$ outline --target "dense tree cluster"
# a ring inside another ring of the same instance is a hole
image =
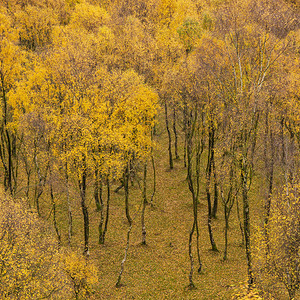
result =
[[[197,0],[105,0],[0,0],[0,148],[1,176],[6,193],[15,198],[24,198],[30,208],[34,208],[39,216],[43,215],[42,205],[50,205],[53,224],[59,245],[72,244],[74,195],[77,191],[84,225],[84,255],[89,256],[90,223],[88,197],[93,197],[99,216],[99,243],[103,245],[108,227],[111,187],[119,182],[124,190],[125,213],[128,223],[127,245],[116,286],[120,284],[126,258],[133,221],[130,210],[130,180],[137,179],[142,191],[141,228],[142,244],[146,244],[145,212],[147,203],[147,170],[152,166],[154,183],[151,205],[155,191],[155,125],[164,121],[167,133],[169,169],[173,169],[175,160],[181,158],[185,168],[187,185],[191,194],[193,217],[190,233],[187,239],[190,260],[189,287],[194,289],[195,252],[198,261],[197,270],[202,271],[202,261],[199,246],[199,197],[204,194],[207,202],[207,224],[212,251],[220,251],[214,238],[213,223],[216,216],[224,212],[224,261],[228,255],[228,233],[230,217],[235,204],[247,256],[249,287],[256,281],[262,290],[267,289],[266,278],[271,275],[286,286],[290,299],[294,299],[300,283],[299,266],[299,215],[296,211],[299,204],[300,104],[300,39],[299,2],[279,0],[217,0],[213,1]],[[257,201],[263,210],[263,219],[257,234],[253,236],[250,199],[253,195],[253,181],[259,181],[261,192]],[[68,221],[68,240],[64,241],[56,215],[58,199],[65,204]],[[35,293],[41,297],[56,291],[57,282],[49,289],[56,275],[50,269],[50,280]],[[87,286],[71,275],[73,266],[69,266],[69,277],[59,279],[72,281],[76,299]],[[20,264],[31,264],[13,255],[9,258],[1,257],[1,262],[15,260]],[[17,272],[10,276],[8,271],[0,271],[14,286]],[[12,289],[7,295],[24,290],[24,286]],[[11,232],[16,231],[18,226],[8,223]],[[36,255],[28,250],[23,248],[24,255]]]

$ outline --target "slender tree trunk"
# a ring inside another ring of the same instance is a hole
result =
[[[267,170],[268,174],[267,176],[268,182],[268,193],[265,208],[265,224],[267,225],[269,220],[271,207],[271,199],[273,188],[274,169],[275,157],[275,147],[273,137],[273,132],[271,128],[270,130],[270,148],[271,146],[270,152],[271,150],[270,164]]]
[[[201,273],[202,269],[202,263],[200,255],[200,248],[199,241],[200,235],[198,223],[198,217],[197,213],[198,209],[198,198],[196,201],[196,208],[195,206],[196,214],[195,218],[196,220],[195,224],[196,228],[196,241],[197,255],[199,267],[198,268],[198,273]]]
[[[195,213],[195,202],[195,193],[193,180],[192,171],[192,142],[193,130],[191,127],[190,130],[191,131],[188,135],[187,154],[187,177],[188,181],[189,189],[192,195],[193,203],[193,223],[192,228],[189,235],[189,252],[190,262],[191,266],[189,276],[189,286],[190,288],[194,288],[195,286],[192,279],[193,275],[194,267],[194,261],[192,253],[192,243],[193,235],[195,230],[196,222],[195,216],[197,216]],[[197,203],[197,198],[196,201]]]
[[[198,136],[199,132],[199,127],[196,131],[197,111],[195,112],[194,121],[191,114],[191,120],[187,122],[187,177],[189,189],[192,195],[193,203],[193,223],[192,228],[189,235],[189,252],[190,262],[191,266],[189,276],[189,288],[193,289],[195,286],[192,279],[194,270],[194,261],[192,253],[192,243],[193,235],[196,228],[197,240],[197,253],[199,264],[198,272],[200,273],[202,269],[202,264],[200,256],[199,243],[199,238],[198,215],[198,200],[200,184],[199,178],[200,176],[200,158],[203,151],[203,140]],[[196,162],[195,166],[196,172],[196,181],[194,178],[192,168],[193,142],[193,137],[195,138],[196,134],[196,156],[195,160]]]
[[[84,165],[84,169],[82,173],[81,178],[79,181],[80,192],[81,196],[81,206],[83,215],[84,223],[84,249],[83,254],[87,256],[89,256],[89,218],[88,209],[86,205],[86,184],[87,176],[85,167]],[[84,163],[85,165],[85,161],[84,159]]]
[[[280,138],[281,136],[281,161],[283,169],[285,182],[286,186],[288,186],[288,181],[289,183],[288,177],[288,173],[287,158],[287,154],[285,141],[284,134],[284,122],[285,122],[284,118],[282,118],[280,123],[281,127]],[[288,194],[288,190],[287,188],[287,192]]]
[[[60,247],[61,243],[61,236],[57,225],[56,212],[56,204],[53,191],[52,176],[51,168],[49,168],[50,184],[50,195],[52,204],[53,216],[53,223],[57,236],[58,240],[58,244]]]
[[[156,191],[156,170],[154,157],[153,150],[153,146],[151,149],[151,160],[153,172],[153,191],[151,195],[150,204],[151,207],[153,207],[153,201]],[[151,141],[153,142],[154,129],[153,131],[152,129],[151,134]]]
[[[7,128],[7,124],[10,120],[6,91],[5,87],[4,76],[2,72],[0,72],[2,99],[2,122],[0,130],[1,138],[0,155],[4,170],[4,185],[5,191],[9,191],[12,196],[14,196],[17,186],[17,170],[18,164],[16,152],[16,138],[12,131]]]
[[[156,192],[156,170],[154,158],[154,156],[152,153],[151,158],[152,165],[153,171],[153,191],[151,196],[150,205],[152,208],[153,206],[153,202],[154,196]]]
[[[42,175],[38,161],[37,156],[36,150],[35,150],[34,159],[35,166],[36,170],[36,174],[38,178],[38,182],[35,186],[34,202],[37,210],[38,215],[41,216],[40,211],[39,200],[41,196],[43,193],[46,182],[46,180],[48,173],[49,167],[50,165],[48,160],[47,165],[48,166],[46,166],[44,175]],[[49,151],[49,149],[46,150]],[[36,149],[36,145],[35,148]]]
[[[144,245],[146,245],[146,234],[145,217],[145,212],[147,201],[146,187],[147,171],[147,163],[145,163],[144,168],[143,186],[143,202],[141,218],[142,232],[142,240],[141,244]]]
[[[128,222],[131,226],[132,220],[130,216],[129,207],[129,162],[128,165],[125,170],[125,172],[123,178],[125,193],[125,207],[126,217],[128,221]]]
[[[71,245],[71,240],[73,233],[73,229],[72,214],[71,203],[70,199],[69,182],[68,168],[68,164],[66,162],[65,167],[65,177],[66,191],[68,210],[68,244]]]
[[[188,127],[187,122],[187,106],[185,102],[184,101],[183,118],[183,123],[184,139],[184,166],[186,169],[187,165],[187,140],[188,136],[187,131]]]
[[[179,159],[178,150],[178,136],[176,126],[176,110],[174,105],[173,112],[173,129],[175,140],[174,140],[175,156],[176,159]]]
[[[38,215],[40,216],[39,199],[43,192],[43,181],[38,164],[37,160],[37,156],[35,154],[34,156],[34,160],[37,174],[38,178],[38,182],[35,186],[35,192],[34,203],[36,207]]]
[[[99,172],[97,167],[96,166],[95,173],[94,191],[94,197],[95,201],[96,211],[100,211],[101,209],[100,197],[102,197],[101,193],[102,191],[102,185],[101,187],[102,181],[101,183]]]
[[[24,153],[23,158],[25,166],[26,175],[27,179],[26,189],[25,192],[25,196],[27,200],[29,207],[31,210],[31,205],[29,193],[30,193],[30,182],[32,169],[30,167],[28,163],[26,155]]]
[[[127,238],[125,252],[124,257],[121,263],[121,269],[116,283],[116,287],[120,287],[121,285],[121,279],[124,269],[125,264],[127,257],[130,241],[130,235],[132,227],[132,223],[130,223],[127,233]]]
[[[167,101],[165,101],[165,117],[166,127],[168,135],[168,147],[169,159],[169,163],[170,169],[173,169],[173,165],[172,148],[172,142],[171,133],[169,128],[168,113]]]
[[[245,244],[244,228],[243,227],[240,215],[240,211],[238,197],[236,202],[237,204],[236,209],[237,207],[237,215],[240,229],[241,233],[242,241],[241,245],[244,246]]]
[[[227,207],[228,206],[224,205],[224,211],[225,227],[225,232],[224,236],[225,242],[224,254],[223,259],[224,261],[227,260],[227,256],[228,242],[228,230],[229,224],[228,226],[229,220],[228,220],[229,218],[227,212]]]
[[[217,175],[215,163],[215,157],[213,154],[212,161],[212,165],[214,180],[214,200],[212,212],[212,216],[215,220],[217,218],[218,200],[218,192]]]
[[[102,200],[101,201],[101,214],[99,228],[99,242],[100,244],[104,244],[105,240],[105,236],[107,231],[109,218],[110,199],[110,183],[108,175],[106,179],[107,191],[107,196],[106,209],[106,213],[104,227],[103,232],[102,230],[104,218],[103,219],[104,210],[104,206]]]
[[[252,287],[254,282],[253,272],[252,265],[252,258],[250,240],[250,219],[249,208],[248,187],[248,179],[249,181],[248,167],[246,162],[246,158],[243,158],[241,169],[242,191],[243,204],[244,226],[244,232],[246,249],[246,253],[248,269],[248,279],[249,287]]]
[[[212,222],[212,209],[211,200],[210,185],[211,181],[212,165],[212,159],[214,155],[214,148],[213,150],[214,144],[214,129],[210,127],[209,134],[209,143],[208,156],[206,172],[206,191],[208,207],[208,217],[207,222],[210,240],[212,248],[212,251],[218,251],[216,244],[214,240],[211,222]]]
[[[186,169],[187,165],[186,153],[187,151],[187,141],[185,136],[184,143],[184,166]]]
[[[235,179],[233,167],[231,165],[229,175],[230,173],[229,184],[230,184],[227,196],[225,198],[224,193],[222,186],[222,183],[220,183],[221,189],[221,196],[222,202],[224,206],[224,220],[225,224],[224,235],[224,243],[225,245],[224,250],[223,261],[227,260],[228,248],[228,238],[229,222],[230,214],[234,204],[234,202],[237,197],[239,188],[237,186],[235,181],[235,189],[234,186],[234,177]],[[235,191],[235,194],[233,194],[233,191]]]
[[[27,180],[27,184],[25,194],[25,196],[28,202],[29,206],[29,208],[31,208],[30,197],[29,198],[30,186],[30,181],[31,171],[28,172],[26,169]]]
[[[195,228],[195,220],[194,220],[192,228],[189,235],[189,252],[190,262],[191,266],[189,276],[189,287],[191,288],[195,288],[195,286],[193,282],[193,277],[194,265],[194,261],[192,253],[192,240]]]
[[[124,267],[126,260],[129,247],[130,239],[130,233],[132,228],[133,222],[130,216],[129,211],[128,199],[129,197],[129,189],[128,185],[129,179],[129,169],[128,171],[129,162],[128,165],[126,169],[125,170],[124,177],[123,175],[125,194],[125,201],[126,215],[129,227],[127,233],[127,240],[126,244],[125,253],[124,257],[121,263],[121,269],[116,283],[116,287],[120,287],[121,285],[121,277],[124,270]]]

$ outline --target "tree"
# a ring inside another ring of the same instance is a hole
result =
[[[255,238],[255,265],[256,275],[261,288],[268,290],[268,284],[277,281],[281,282],[287,290],[289,295],[289,299],[296,299],[296,293],[300,286],[300,261],[299,256],[300,234],[299,219],[300,187],[298,182],[293,182],[286,186],[286,184],[281,191],[277,191],[272,195],[269,221],[266,226],[268,238],[267,240],[263,228],[259,230]]]
[[[0,90],[1,108],[0,131],[1,140],[0,145],[0,155],[1,161],[4,171],[4,189],[9,191],[11,195],[15,194],[17,187],[18,165],[18,158],[17,151],[18,153],[17,136],[9,126],[9,124],[12,120],[12,111],[9,102],[8,93],[14,86],[16,82],[20,77],[23,71],[22,64],[25,60],[23,51],[22,53],[15,43],[17,38],[17,31],[11,27],[11,21],[4,10],[0,9],[0,39],[1,43],[0,48]]]
[[[53,232],[45,222],[41,220],[35,212],[24,209],[25,202],[13,200],[2,192],[0,202],[1,209],[0,220],[1,235],[0,260],[1,269],[0,267],[1,284],[0,295],[2,299],[12,298],[10,297],[23,299],[28,298],[34,299],[41,298],[51,298],[56,299],[67,298],[72,293],[86,295],[97,279],[97,273],[94,266],[89,262],[85,261],[75,253],[70,251],[66,253],[58,248]]]

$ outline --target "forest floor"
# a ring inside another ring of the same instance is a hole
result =
[[[193,278],[196,288],[192,290],[188,288],[189,281],[190,263],[188,252],[188,240],[193,221],[192,198],[188,188],[183,160],[183,153],[181,148],[180,158],[174,161],[174,170],[169,170],[168,165],[168,150],[165,130],[161,125],[156,136],[155,162],[156,168],[156,193],[153,201],[154,207],[147,206],[145,215],[146,229],[147,233],[146,238],[147,245],[141,245],[141,212],[142,194],[136,182],[130,189],[130,210],[131,216],[134,220],[130,238],[130,244],[120,287],[115,286],[120,270],[121,262],[124,257],[128,224],[125,214],[124,199],[124,192],[122,188],[118,193],[112,192],[111,199],[108,229],[104,246],[98,244],[98,227],[100,216],[95,209],[95,204],[91,194],[89,198],[90,226],[90,259],[99,269],[99,281],[95,289],[95,299],[210,299],[231,299],[236,292],[247,280],[247,273],[245,249],[242,245],[242,238],[235,206],[232,211],[230,222],[228,253],[228,260],[223,262],[224,240],[224,228],[223,205],[219,200],[217,219],[213,220],[213,233],[219,252],[212,252],[207,227],[207,202],[202,181],[199,208],[200,242],[200,253],[203,265],[202,273],[197,274],[196,233],[193,240],[193,253],[195,264],[195,269]],[[75,203],[77,208],[73,210],[74,226],[74,234],[72,244],[75,250],[83,241],[82,214],[79,203]],[[149,200],[152,193],[153,172],[149,164],[147,194]],[[66,214],[60,216],[59,224],[65,224],[61,231],[65,233],[62,240],[67,241],[67,234]],[[251,208],[252,215],[260,213],[255,201],[256,197],[252,197]],[[118,187],[117,182],[112,189]]]

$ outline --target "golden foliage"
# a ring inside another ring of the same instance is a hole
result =
[[[0,214],[0,225],[1,231],[0,242],[0,295],[1,299],[37,299],[41,298],[62,299],[69,299],[70,294],[73,293],[85,299],[92,292],[92,286],[98,281],[97,271],[92,263],[74,252],[59,249],[52,230],[38,216],[34,210],[30,210],[23,209],[26,205],[24,201],[15,202],[3,193],[1,193],[0,200],[1,213]]]
[[[267,287],[277,282],[282,283],[290,295],[290,299],[294,299],[295,293],[300,288],[300,276],[299,272],[300,264],[300,259],[299,255],[300,251],[300,214],[299,210],[300,200],[300,184],[296,182],[285,186],[282,190],[273,194],[271,198],[271,212],[268,222],[263,229],[258,230],[255,240],[255,247],[254,251],[255,255],[257,277],[259,284],[263,287]]]
[[[22,299],[36,299],[50,296],[54,299],[67,296],[71,290],[68,284],[68,278],[64,272],[60,255],[56,241],[52,238],[50,229],[40,220],[34,212],[27,212],[24,208],[24,203],[15,203],[4,194],[2,192],[1,197],[1,212],[0,216],[1,238],[0,256],[1,268],[1,282],[0,295],[1,299],[12,299],[10,297]]]

